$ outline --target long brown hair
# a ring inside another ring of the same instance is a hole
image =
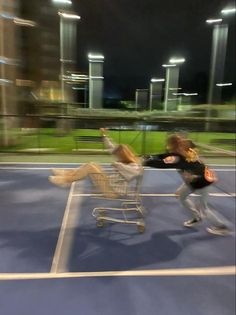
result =
[[[169,136],[167,140],[167,147],[168,151],[172,153],[176,153],[181,155],[189,162],[193,162],[199,159],[198,156],[197,150],[195,148],[191,140],[187,139],[184,137],[178,134],[174,134],[170,136]]]
[[[125,144],[121,144],[117,146],[117,147],[113,152],[118,158],[119,161],[126,164],[132,163],[136,163],[141,164],[141,162],[140,160],[129,146]]]

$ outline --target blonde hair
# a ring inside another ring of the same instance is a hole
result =
[[[141,164],[141,162],[140,160],[129,146],[124,144],[119,144],[113,152],[114,154],[118,156],[119,161],[126,164],[132,163],[136,163]]]

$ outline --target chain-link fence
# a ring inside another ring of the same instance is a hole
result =
[[[235,151],[235,130],[234,121],[219,119],[195,119],[174,117],[154,119],[134,118],[125,117],[125,113],[123,118],[111,117],[85,117],[37,115],[23,116],[9,115],[0,117],[0,152],[29,153],[65,153],[69,154],[96,153],[105,154],[106,152],[101,142],[96,138],[100,135],[99,128],[103,127],[109,129],[109,135],[113,138],[115,142],[128,144],[140,155],[157,152],[162,152],[165,148],[165,142],[166,138],[169,133],[178,132],[184,133],[195,142],[201,144],[209,146],[222,148],[224,150]]]

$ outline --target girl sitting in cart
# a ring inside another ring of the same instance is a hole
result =
[[[102,166],[97,163],[91,162],[71,170],[63,169],[52,169],[53,176],[49,176],[49,181],[54,184],[63,187],[67,187],[73,182],[81,180],[87,177],[89,177],[98,190],[106,197],[115,198],[126,193],[128,183],[143,173],[143,169],[141,161],[134,153],[128,145],[122,144],[117,145],[107,136],[107,132],[105,128],[101,128],[100,131],[102,135],[105,146],[109,149],[110,153],[116,157],[117,161],[112,164],[113,173],[111,173],[102,168]]]

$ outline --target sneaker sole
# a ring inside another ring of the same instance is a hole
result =
[[[201,220],[198,221],[194,223],[189,225],[184,223],[183,226],[186,227],[190,228],[193,227],[201,222]]]
[[[207,232],[214,235],[223,236],[227,236],[231,234],[230,231],[214,231],[208,228],[206,228]]]

